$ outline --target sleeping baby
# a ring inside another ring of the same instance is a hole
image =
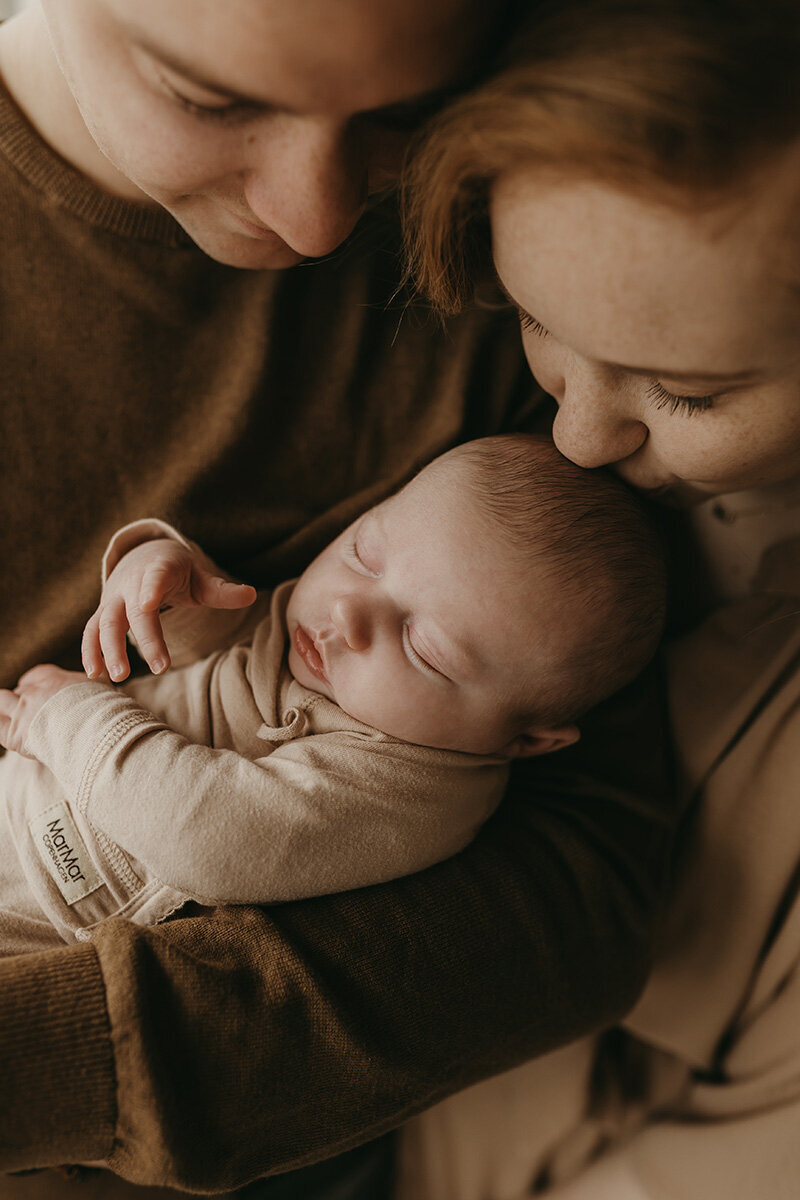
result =
[[[319,555],[299,578],[257,597],[252,588],[225,579],[199,549],[162,521],[139,521],[116,534],[106,555],[103,597],[84,639],[85,676],[44,665],[27,672],[13,692],[0,690],[0,741],[10,750],[0,762],[0,810],[7,853],[0,891],[0,954],[17,953],[90,937],[93,925],[116,915],[144,924],[164,920],[187,902],[261,904],[364,886],[422,869],[464,848],[501,800],[513,759],[556,751],[577,739],[580,716],[636,676],[657,647],[664,613],[664,568],[658,541],[634,497],[609,474],[582,470],[563,458],[548,439],[519,434],[485,438],[459,446],[428,465],[401,490],[360,517]],[[125,635],[129,625],[153,674],[113,685],[128,674]]]

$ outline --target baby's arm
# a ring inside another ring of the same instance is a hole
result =
[[[138,529],[140,537],[152,539],[138,541],[109,563],[107,551],[106,564],[111,568],[104,581],[100,603],[84,629],[82,657],[87,676],[91,679],[110,678],[118,683],[129,675],[126,639],[129,630],[144,660],[155,674],[161,674],[171,663],[161,624],[161,612],[166,608],[204,608],[237,610],[251,605],[257,595],[252,587],[225,579],[205,555],[166,526],[149,522],[141,522],[125,529],[131,534]],[[110,548],[118,544],[119,535],[115,535]]]
[[[252,762],[233,751],[194,744],[168,728],[130,698],[98,683],[82,683],[50,698],[30,724],[27,748],[54,773],[67,796],[92,824],[145,865],[159,880],[205,903],[264,903],[321,894],[384,881],[423,868],[462,849],[499,801],[507,778],[504,769],[494,763],[344,732],[302,737]]]
[[[211,560],[170,526],[158,520],[142,520],[118,530],[108,546],[103,563],[103,587],[100,604],[85,628],[82,646],[83,665],[89,679],[121,681],[129,674],[126,637],[129,631],[154,674],[161,674],[170,664],[171,657],[162,627],[163,610],[229,611],[233,621],[224,632],[230,634],[241,622],[239,611],[252,605],[256,597],[254,588],[225,578]],[[36,757],[26,742],[31,722],[48,699],[64,688],[84,681],[83,675],[42,663],[24,674],[13,691],[0,688],[0,745],[29,757]],[[222,632],[218,626],[205,620],[189,623],[195,627],[182,630],[184,657],[195,658],[212,647],[204,647],[194,654],[201,642]],[[262,605],[250,610],[254,621],[262,616]]]

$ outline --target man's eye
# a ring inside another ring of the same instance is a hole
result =
[[[222,121],[236,119],[242,119],[253,114],[254,106],[231,100],[223,100],[203,102],[191,98],[179,90],[162,76],[162,84],[169,98],[186,112],[201,119]]]
[[[181,106],[191,113],[205,117],[213,117],[217,118],[229,115],[230,111],[236,107],[232,104],[214,105],[209,105],[203,104],[193,101],[179,93],[174,93],[176,99]]]
[[[694,396],[688,396],[676,394],[669,391],[655,379],[648,388],[647,393],[648,397],[654,401],[657,409],[667,408],[673,414],[680,412],[686,415],[695,415],[711,408],[715,399],[714,395]]]

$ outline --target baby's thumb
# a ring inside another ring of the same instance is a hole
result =
[[[237,609],[246,607],[252,604],[256,598],[256,590],[249,585],[230,582],[216,576],[203,572],[197,584],[195,593],[201,604],[214,608],[225,609]]]

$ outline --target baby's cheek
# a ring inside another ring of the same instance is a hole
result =
[[[336,671],[332,672],[336,703],[346,712],[357,720],[380,729],[384,729],[384,722],[391,716],[394,706],[391,698],[395,694],[391,679],[385,679],[381,684],[376,680],[372,672],[364,669],[360,664],[351,662],[346,665],[342,663]]]
[[[372,690],[367,702],[361,709],[363,714],[361,719],[388,734],[405,741],[421,744],[428,744],[435,740],[439,724],[439,711],[418,689],[409,686],[401,680],[388,683]]]

